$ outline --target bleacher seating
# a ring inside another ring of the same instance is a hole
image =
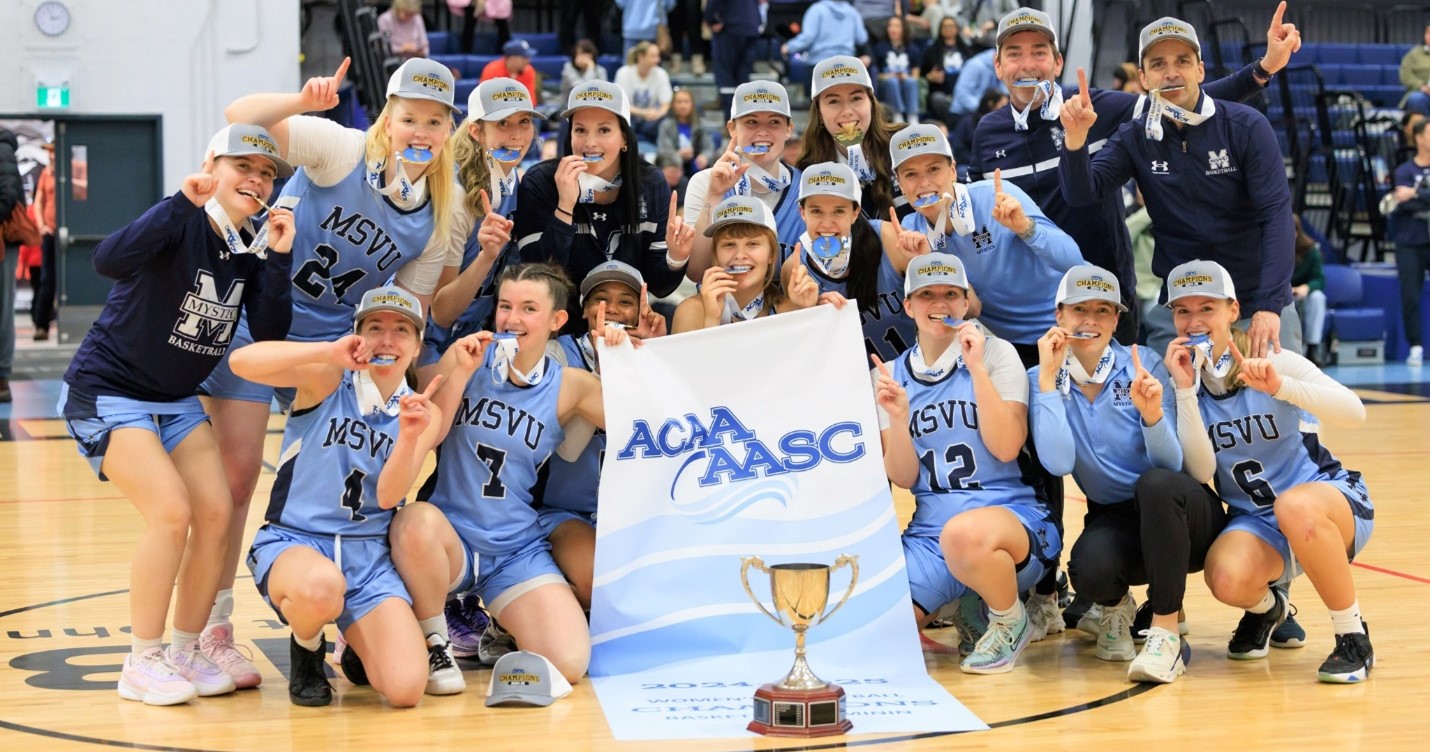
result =
[[[1386,325],[1384,309],[1369,306],[1365,298],[1360,272],[1349,266],[1337,264],[1324,264],[1323,269],[1326,281],[1324,290],[1328,304],[1327,332],[1334,331],[1341,345],[1337,352],[1341,365],[1347,365],[1348,361],[1373,362],[1383,359]]]

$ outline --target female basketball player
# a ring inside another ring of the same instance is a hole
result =
[[[889,147],[892,136],[904,124],[890,122],[875,95],[871,79],[864,64],[854,56],[834,56],[818,63],[813,71],[810,114],[803,135],[803,147],[797,165],[803,170],[820,163],[835,162],[849,166],[856,174],[860,189],[856,195],[866,217],[872,220],[882,219],[895,209],[901,218],[912,210],[899,191],[888,161]]]
[[[132,651],[125,659],[118,686],[121,698],[164,706],[235,690],[235,680],[199,650],[198,640],[224,565],[232,501],[223,479],[219,444],[194,391],[228,349],[240,307],[250,318],[253,337],[279,339],[287,332],[291,305],[287,282],[294,231],[292,213],[276,208],[256,235],[250,220],[270,199],[275,178],[292,174],[270,135],[258,126],[232,125],[213,137],[201,171],[185,179],[179,194],[167,198],[99,244],[93,259],[98,272],[117,280],[98,319],[78,349],[64,377],[59,409],[68,429],[101,480],[110,480],[135,505],[146,523],[131,564],[129,597]],[[176,577],[178,584],[171,645],[166,653],[161,644]]]
[[[544,117],[534,108],[527,88],[511,78],[495,78],[481,83],[471,94],[468,101],[468,115],[452,139],[452,151],[459,182],[466,193],[458,204],[458,222],[475,228],[467,235],[460,259],[449,259],[442,276],[452,278],[452,284],[440,284],[430,312],[420,363],[428,372],[454,340],[489,325],[494,306],[494,282],[503,267],[517,261],[519,254],[510,240],[517,203],[518,167],[535,136],[534,118]]]
[[[775,218],[763,201],[753,197],[734,196],[719,203],[711,213],[713,219],[703,232],[713,240],[715,264],[705,271],[699,294],[686,299],[676,309],[672,329],[675,334],[768,316],[777,312],[809,307],[819,302],[819,288],[803,264],[795,264],[788,276],[787,291],[780,285],[775,265],[778,249]]]
[[[1304,570],[1331,613],[1336,645],[1317,673],[1322,682],[1345,683],[1365,681],[1374,663],[1374,653],[1358,605],[1349,563],[1368,541],[1374,525],[1374,508],[1359,473],[1344,468],[1320,443],[1316,422],[1347,426],[1363,423],[1366,411],[1357,396],[1289,349],[1263,358],[1243,357],[1249,346],[1245,333],[1231,327],[1241,314],[1231,276],[1215,261],[1191,261],[1172,269],[1165,282],[1178,336],[1169,346],[1166,363],[1176,388],[1178,430],[1188,473],[1203,483],[1215,478],[1217,491],[1230,507],[1229,521],[1206,556],[1205,578],[1217,600],[1246,610],[1228,646],[1229,658],[1247,660],[1265,657],[1273,629],[1287,616],[1286,596],[1267,585],[1287,583]]]
[[[1077,592],[1100,605],[1095,655],[1102,660],[1129,661],[1128,680],[1169,683],[1185,671],[1190,649],[1181,639],[1178,620],[1188,572],[1200,571],[1208,549],[1226,522],[1221,500],[1181,471],[1183,458],[1174,427],[1175,417],[1165,369],[1155,354],[1125,347],[1111,339],[1123,309],[1117,276],[1094,265],[1081,265],[1068,270],[1057,287],[1056,324],[1038,342],[1040,363],[1028,373],[1034,402],[1031,424],[1039,460],[1055,476],[1072,474],[1089,501],[1083,531],[1072,549],[1068,568]],[[1136,606],[1127,586],[1149,582],[1152,614],[1142,653],[1136,654],[1132,629]]]
[[[915,615],[922,626],[944,605],[973,590],[989,607],[989,626],[960,666],[967,673],[1010,672],[1033,632],[1018,593],[1034,586],[1061,549],[1060,537],[1036,491],[1022,481],[1032,460],[1022,451],[1027,435],[1027,377],[1012,347],[1004,341],[986,337],[977,324],[967,321],[969,281],[957,256],[935,252],[912,261],[907,272],[905,310],[919,327],[915,345],[889,366],[874,358],[879,370],[875,394],[880,408],[884,462],[891,481],[913,492],[917,509],[902,537]]]
[[[333,694],[324,674],[324,626],[335,619],[344,639],[364,656],[367,679],[394,707],[413,707],[425,690],[440,695],[462,690],[464,683],[446,651],[445,631],[425,638],[411,609],[411,600],[392,562],[387,536],[394,509],[402,502],[442,430],[444,413],[429,403],[438,378],[420,395],[413,392],[406,376],[418,353],[424,319],[417,297],[399,287],[385,287],[365,293],[354,319],[354,333],[330,343],[263,342],[236,350],[229,360],[235,373],[254,382],[296,389],[264,526],[257,532],[247,560],[261,595],[291,628],[289,696],[294,705],[319,706],[330,704]],[[438,676],[438,663],[448,672]]]
[[[590,639],[583,610],[554,560],[532,503],[539,470],[564,437],[562,425],[579,416],[598,428],[605,422],[599,381],[582,367],[562,367],[546,354],[546,341],[564,326],[570,283],[561,269],[551,264],[520,264],[505,269],[497,287],[496,333],[480,332],[455,342],[439,364],[454,386],[439,393],[438,404],[453,420],[425,503],[408,504],[397,516],[392,533],[395,560],[414,598],[415,613],[423,620],[441,619],[448,592],[480,597],[492,615],[493,640],[508,630],[519,648],[543,655],[571,682],[584,675],[590,656]],[[625,330],[597,322],[609,347],[629,340]]]
[[[396,274],[396,284],[413,293],[427,306],[449,252],[454,225],[451,216],[456,201],[451,152],[443,148],[452,129],[453,85],[450,70],[429,60],[416,57],[403,64],[388,82],[387,103],[367,133],[340,127],[326,119],[301,114],[334,108],[349,63],[346,59],[333,77],[312,78],[298,94],[256,94],[239,98],[225,112],[230,121],[261,123],[271,131],[281,154],[301,169],[283,189],[284,199],[297,199],[295,253],[291,277],[293,308],[289,339],[308,342],[331,342],[350,330],[353,311],[365,292],[384,284]],[[229,558],[205,634],[204,647],[242,685],[257,684],[260,674],[233,646],[232,585],[249,505],[260,468],[271,401],[291,401],[291,391],[237,379],[222,362],[201,388],[220,443],[234,506],[229,532]],[[235,347],[251,341],[249,322],[240,318],[235,335]]]

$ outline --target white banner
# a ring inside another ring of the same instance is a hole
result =
[[[912,610],[895,512],[883,466],[879,434],[857,310],[821,307],[652,341],[640,349],[607,349],[601,354],[608,440],[600,493],[591,627],[593,654],[590,673],[617,740],[740,736],[751,716],[752,691],[762,683],[780,681],[793,663],[794,632],[762,615],[740,585],[741,556],[759,555],[768,564],[804,562],[832,564],[840,554],[857,555],[861,575],[853,595],[839,612],[809,630],[809,662],[816,675],[845,687],[854,733],[937,731],[986,728],[927,675]],[[850,581],[847,567],[831,577],[829,606],[839,602]],[[751,588],[770,607],[769,577],[752,568]]]

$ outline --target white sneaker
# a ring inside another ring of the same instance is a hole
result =
[[[118,685],[118,694],[125,699],[158,706],[186,703],[198,696],[197,690],[167,659],[163,647],[154,647],[141,654],[130,653],[125,659]]]
[[[462,672],[457,666],[453,657],[450,644],[444,636],[435,633],[427,636],[429,656],[429,676],[426,686],[425,693],[433,695],[448,695],[464,692],[466,685]]]
[[[200,649],[209,659],[222,668],[232,677],[238,689],[257,687],[261,682],[261,675],[251,659],[238,649],[234,643],[232,623],[227,622],[206,627],[198,642]]]
[[[1029,627],[1031,631],[1030,641],[1040,641],[1051,635],[1064,632],[1066,628],[1062,615],[1062,610],[1058,603],[1058,597],[1056,593],[1046,595],[1034,593],[1025,604],[1028,614]]]
[[[1104,606],[1100,617],[1095,654],[1097,658],[1108,661],[1131,661],[1137,656],[1131,632],[1131,625],[1135,617],[1136,607],[1134,598],[1129,591],[1116,606],[1109,607]]]
[[[226,694],[235,691],[236,684],[232,677],[221,667],[206,656],[200,649],[200,644],[196,641],[184,650],[176,651],[171,648],[166,652],[166,658],[177,671],[195,687],[198,696],[205,697]]]
[[[1190,658],[1190,647],[1177,634],[1165,629],[1153,626],[1146,630],[1147,638],[1141,651],[1128,667],[1128,680],[1135,682],[1171,683],[1186,670],[1186,665]]]
[[[1414,367],[1421,367],[1423,364],[1423,346],[1416,345],[1411,347],[1406,362],[1407,366]]]
[[[1078,621],[1077,629],[1089,635],[1096,637],[1101,632],[1101,619],[1103,611],[1103,606],[1094,602]]]

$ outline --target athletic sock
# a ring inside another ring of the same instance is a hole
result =
[[[419,626],[424,636],[435,634],[441,636],[444,640],[448,639],[448,627],[445,612],[440,612],[435,616],[419,620]]]
[[[293,633],[293,639],[299,646],[310,652],[317,651],[323,643],[323,634],[322,629],[312,637],[305,639],[300,637],[295,633]]]
[[[990,621],[996,621],[1005,624],[1014,624],[1023,619],[1025,615],[1023,603],[1020,599],[1015,598],[1013,605],[1008,609],[1004,611],[997,610],[990,607],[989,611],[990,617]]]
[[[1263,614],[1269,612],[1275,605],[1276,601],[1273,592],[1268,588],[1265,592],[1263,599],[1256,605],[1246,609],[1247,612],[1255,614]]]
[[[162,638],[145,639],[134,636],[131,639],[131,647],[132,653],[136,656],[142,655],[152,649],[161,647],[162,643]]]
[[[211,627],[230,622],[234,606],[233,595],[233,589],[218,590],[206,627]]]
[[[1342,610],[1331,610],[1330,612],[1335,634],[1365,633],[1357,599],[1349,608]]]
[[[172,634],[170,650],[176,654],[180,653],[185,650],[189,649],[192,644],[198,640],[200,634],[191,632],[185,632],[176,628],[172,630]]]

